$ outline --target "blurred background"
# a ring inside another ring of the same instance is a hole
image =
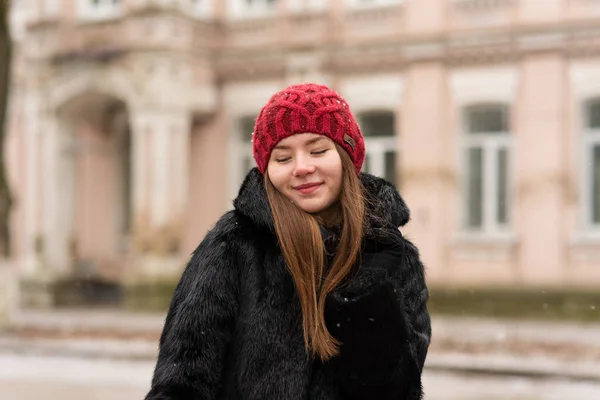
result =
[[[0,392],[3,400],[48,399],[139,399],[147,392],[166,308],[188,256],[223,212],[231,208],[241,182],[253,163],[250,139],[256,114],[273,93],[292,83],[311,81],[331,86],[347,99],[365,135],[367,154],[364,170],[395,183],[412,211],[412,219],[402,232],[418,246],[427,269],[434,334],[424,376],[426,400],[600,399],[600,0],[0,0],[0,343]]]

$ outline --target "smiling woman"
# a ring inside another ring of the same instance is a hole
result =
[[[224,215],[195,251],[175,292],[160,342],[160,352],[148,400],[212,398],[217,399],[306,399],[310,400],[385,399],[421,400],[421,373],[430,341],[431,327],[426,305],[428,293],[417,249],[397,229],[409,220],[409,210],[392,183],[360,172],[366,154],[362,134],[346,101],[328,87],[314,84],[293,85],[275,94],[262,109],[256,121],[253,138],[253,153],[257,166],[247,175],[231,212]]]

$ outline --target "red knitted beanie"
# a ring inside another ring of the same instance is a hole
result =
[[[256,121],[253,137],[253,152],[259,171],[264,175],[272,151],[279,141],[296,133],[312,133],[325,135],[344,148],[354,163],[358,174],[361,170],[365,155],[365,148],[362,133],[346,102],[339,94],[325,86],[310,83],[291,86],[273,95],[269,101],[261,110]]]

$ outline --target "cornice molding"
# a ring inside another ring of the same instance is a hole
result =
[[[564,29],[550,29],[540,30],[526,29],[521,32],[509,32],[495,31],[470,34],[463,33],[426,39],[340,45],[330,44],[322,47],[323,53],[322,68],[329,73],[361,73],[398,71],[414,63],[431,62],[440,62],[452,66],[496,65],[516,62],[526,56],[546,52],[558,53],[568,57],[595,57],[600,55],[600,27],[568,27]],[[238,51],[229,49],[226,56],[218,55],[217,69],[219,74],[224,80],[230,77],[241,78],[253,78],[258,75],[268,75],[267,70],[275,72],[277,76],[286,74],[286,52],[288,47],[275,49],[269,48]]]
[[[343,19],[351,23],[375,22],[404,15],[405,8],[404,4],[388,4],[390,5],[378,6],[370,8],[349,9],[344,12]]]
[[[557,53],[572,58],[597,57],[600,53],[600,26],[597,19],[591,19],[539,25],[516,26],[511,28],[493,28],[441,33],[427,37],[409,36],[398,34],[364,41],[342,42],[343,38],[325,38],[322,43],[295,43],[275,38],[270,42],[250,48],[224,46],[214,43],[228,43],[227,36],[243,34],[244,30],[258,28],[263,20],[233,21],[218,23],[190,20],[195,39],[172,50],[177,53],[188,52],[195,55],[199,47],[210,52],[215,72],[220,79],[253,79],[264,76],[283,75],[287,74],[287,54],[293,51],[323,52],[322,67],[328,73],[355,73],[379,71],[397,71],[415,63],[430,62],[439,62],[454,66],[512,63],[528,55],[543,52]],[[108,41],[87,57],[86,49],[59,48],[44,57],[65,63],[80,58],[108,62],[129,52],[152,51],[154,45],[124,42],[117,36],[104,38]],[[134,24],[138,18],[129,18],[112,24],[124,29],[123,23]],[[42,34],[49,37],[39,30],[32,35],[32,39]],[[82,35],[94,33],[91,27],[90,32],[84,31]],[[279,23],[271,18],[269,24]],[[271,25],[261,29],[271,29]],[[176,20],[181,17],[173,15]]]
[[[451,4],[456,10],[468,12],[471,11],[489,11],[494,9],[510,7],[514,6],[516,4],[516,0],[451,0]]]

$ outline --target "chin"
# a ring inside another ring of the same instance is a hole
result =
[[[307,202],[303,204],[298,204],[299,208],[306,212],[311,214],[315,214],[321,212],[321,211],[326,208],[319,202],[320,203],[313,203]]]

